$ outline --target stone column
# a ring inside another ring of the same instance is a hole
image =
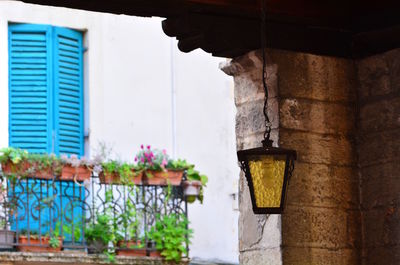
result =
[[[278,84],[280,109],[279,142],[281,146],[297,150],[298,157],[287,195],[287,208],[282,217],[283,263],[289,265],[331,265],[359,264],[360,234],[359,193],[359,181],[356,169],[355,144],[355,94],[356,82],[354,63],[350,60],[296,53],[275,51],[271,55],[273,60],[278,66]]]
[[[254,216],[251,210],[251,204],[245,179],[241,175],[240,196],[240,221],[239,225],[240,257],[241,264],[274,264],[297,265],[332,264],[336,265],[359,264],[360,232],[359,195],[354,141],[355,133],[355,71],[353,61],[349,60],[273,50],[268,50],[268,82],[271,97],[269,113],[273,121],[273,137],[275,142],[279,139],[280,147],[297,149],[298,159],[287,195],[288,201],[285,213],[282,217],[275,215],[268,216],[264,215]],[[237,122],[236,129],[238,150],[261,145],[264,120],[262,111],[263,93],[261,81],[261,61],[259,52],[252,52],[236,59],[221,68],[227,73],[234,76],[235,84],[235,100],[237,108]]]
[[[226,73],[234,77],[235,85],[235,102],[237,109],[236,122],[237,150],[260,147],[265,128],[265,123],[263,114],[264,96],[264,90],[262,84],[262,63],[259,52],[252,52],[244,56],[236,59],[221,66],[221,69]],[[240,264],[253,265],[282,265],[281,248],[281,221],[280,216],[276,215],[267,216],[265,215],[254,215],[252,209],[248,186],[242,171],[240,178],[239,197],[240,218],[239,216],[239,240]],[[269,89],[269,116],[272,123],[272,130],[271,135],[275,143],[277,143],[278,137],[279,113],[278,109],[277,86],[277,65],[273,64],[268,64],[267,70],[268,74],[267,84]]]
[[[359,81],[358,93],[359,97],[358,148],[362,190],[361,191],[361,206],[363,226],[363,265],[389,265],[400,264],[400,49],[357,61]]]

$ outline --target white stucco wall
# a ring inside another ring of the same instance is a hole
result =
[[[31,5],[13,1],[0,1],[0,146],[8,146],[8,70],[7,27],[9,22],[48,24],[72,28],[85,31],[85,42],[88,50],[85,54],[85,126],[89,134],[85,150],[89,154],[100,140],[113,146],[113,150],[122,159],[131,161],[140,144],[150,144],[155,147],[166,148],[169,153],[195,163],[198,168],[209,176],[209,184],[205,194],[205,200],[203,206],[196,203],[189,206],[189,216],[195,233],[191,247],[191,257],[204,260],[216,260],[238,263],[238,212],[234,210],[235,204],[231,194],[237,192],[237,178],[240,172],[236,162],[235,135],[235,109],[233,99],[233,85],[231,79],[218,70],[218,63],[223,60],[200,51],[184,54],[178,51],[175,41],[163,34],[160,23],[162,19],[120,16],[60,8]]]

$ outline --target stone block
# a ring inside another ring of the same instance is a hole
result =
[[[359,253],[354,249],[343,249],[335,250],[320,248],[299,248],[285,247],[283,250],[283,264],[294,265],[351,265],[360,264]]]
[[[283,129],[281,129],[279,133],[279,138],[280,146],[296,150],[298,155],[298,161],[307,163],[350,166],[354,164],[355,160],[353,149],[353,141],[347,137],[343,136],[328,135]]]
[[[361,214],[359,209],[355,209],[353,210],[348,210],[346,211],[347,215],[347,237],[346,244],[347,242],[347,247],[352,248],[354,248],[360,250],[362,247],[362,219]]]
[[[362,182],[365,182],[371,179],[377,179],[378,181],[387,178],[399,178],[400,174],[400,164],[397,160],[392,162],[372,165],[367,167],[362,167],[360,170],[361,174]]]
[[[362,200],[361,204],[363,209],[370,209],[378,207],[384,207],[400,201],[400,171],[387,173],[390,175],[380,175],[381,177],[376,176],[372,178],[367,178],[362,180]],[[373,167],[375,168],[379,168],[380,164]],[[395,177],[389,177],[392,175],[398,175]],[[399,164],[397,164],[397,168],[400,168]],[[364,168],[362,171],[369,170]]]
[[[262,146],[261,142],[264,138],[264,132],[259,132],[259,133],[248,135],[245,137],[237,137],[237,150],[241,150],[245,149],[254,148]],[[270,138],[274,143],[274,147],[278,142],[279,135],[278,133],[278,129],[272,129],[271,133],[270,134]]]
[[[389,130],[391,129],[400,128],[400,96],[398,97],[385,100],[381,100],[373,103],[362,106],[360,110],[360,118],[359,122],[361,131],[366,133],[371,132],[376,132],[388,129]]]
[[[244,137],[248,135],[265,131],[265,118],[263,114],[264,104],[264,100],[259,100],[248,103],[243,104],[237,107],[236,124],[236,135],[239,137]],[[279,123],[278,106],[278,101],[275,99],[268,99],[268,115],[272,124],[272,128],[277,128]]]
[[[362,218],[364,225],[364,245],[366,248],[370,248],[386,246],[400,245],[400,237],[398,236],[400,233],[400,207],[397,202],[393,205],[388,205],[385,207],[364,211],[362,213]]]
[[[392,245],[394,246],[389,246],[370,248],[366,248],[364,252],[363,265],[396,265],[400,264],[400,246],[398,245]]]
[[[282,231],[282,238],[283,246],[296,247],[324,248],[337,249],[347,247],[348,230],[347,225],[347,213],[343,210],[332,208],[308,207],[303,205],[295,206],[289,205],[286,209],[285,213],[282,217],[282,225],[284,229]]]
[[[241,252],[240,255],[240,264],[243,265],[281,265],[282,263],[282,259],[281,252],[280,248],[275,248],[271,249],[262,249],[251,251]]]
[[[279,94],[281,98],[303,98],[327,101],[341,101],[346,102],[355,100],[355,87],[356,83],[355,70],[352,60],[330,57],[320,56],[308,54],[274,50],[271,54],[272,62],[278,65],[278,84]]]
[[[235,104],[238,105],[248,102],[264,99],[265,96],[264,89],[262,82],[262,73],[261,69],[255,69],[255,70],[238,75],[234,77],[235,86],[238,88],[235,91]],[[275,98],[277,95],[277,65],[267,66],[267,75],[266,82],[268,90],[268,98]]]
[[[302,99],[287,98],[280,101],[280,124],[281,128],[285,128],[327,134],[348,134],[354,131],[354,125],[355,123],[354,118],[355,108],[349,105],[341,103],[333,103],[329,102],[313,101]]]
[[[359,143],[358,153],[359,159],[359,163],[361,167],[374,165],[386,163],[391,162],[399,162],[400,152],[400,128],[398,129],[392,130],[373,133],[363,134],[359,135],[358,139]]]
[[[357,61],[357,72],[359,80],[358,94],[361,101],[369,100],[371,97],[388,94],[392,92],[391,88],[390,75],[390,69],[387,61],[385,56],[380,55],[376,55]]]
[[[338,167],[321,164],[311,164],[299,162],[295,164],[295,169],[288,188],[287,204],[296,205],[301,205],[325,207],[333,207],[345,209],[357,209],[359,200],[358,191],[358,176],[356,170],[351,167]]]
[[[396,49],[390,51],[386,53],[386,58],[388,65],[390,69],[390,76],[391,88],[392,92],[398,95],[400,95],[400,59],[399,61],[400,55],[400,49]]]

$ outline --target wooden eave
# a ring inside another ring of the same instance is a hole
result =
[[[393,0],[383,0],[379,1],[369,0],[335,0],[267,0],[267,47],[318,54],[345,57],[361,57],[400,47],[400,2]],[[166,35],[178,38],[178,48],[184,52],[189,52],[195,49],[200,48],[216,56],[227,57],[235,57],[260,47],[260,0],[117,0],[109,1],[87,0],[23,0],[29,3],[66,7],[101,12],[139,16],[155,16],[167,18],[162,22],[162,27]]]

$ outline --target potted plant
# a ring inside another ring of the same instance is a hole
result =
[[[184,190],[184,194],[188,202],[193,202],[198,198],[201,204],[203,201],[204,196],[203,194],[203,190],[206,185],[208,181],[208,177],[206,175],[200,174],[200,172],[194,169],[194,165],[190,165],[186,172],[186,179],[183,183]]]
[[[112,239],[112,228],[110,225],[111,219],[112,221],[112,216],[102,213],[104,214],[97,214],[96,219],[93,223],[89,223],[85,228],[85,239],[88,244],[88,250],[89,254],[95,254],[102,253],[108,250],[108,246]]]
[[[185,245],[189,243],[189,239],[192,235],[193,231],[187,227],[189,223],[187,217],[183,214],[174,214],[159,216],[161,215],[157,214],[155,224],[148,233],[148,238],[155,243],[155,247],[159,253],[156,252],[150,253],[150,256],[156,256],[161,255],[165,260],[174,262],[179,263],[183,255],[187,255],[187,250]]]
[[[24,252],[60,252],[62,247],[62,238],[55,232],[51,237],[48,233],[43,235],[39,236],[37,232],[33,231],[28,232],[24,230],[22,230],[18,237],[18,241],[17,250]]]
[[[67,181],[77,181],[81,182],[90,179],[92,172],[93,166],[91,162],[85,158],[83,156],[80,160],[77,155],[72,155],[69,157],[65,155],[61,155],[62,166],[60,180]]]
[[[142,171],[135,166],[127,163],[122,163],[112,160],[107,162],[103,162],[101,165],[102,169],[99,175],[100,182],[104,184],[128,184],[133,183],[137,185],[141,184],[142,178]]]
[[[53,154],[47,155],[49,154],[34,154],[28,153],[27,157],[27,161],[30,166],[31,164],[31,171],[28,175],[29,177],[33,177],[41,179],[47,179],[45,180],[53,179],[55,175],[55,173],[60,166],[61,162],[59,158],[58,158]]]
[[[138,231],[140,223],[140,219],[137,213],[135,203],[134,205],[129,199],[126,204],[126,209],[120,216],[120,221],[119,237],[117,241],[117,245],[118,249],[116,250],[117,255],[128,256],[146,256],[146,250],[143,244],[144,240],[139,238]]]
[[[32,167],[27,161],[28,153],[27,151],[10,147],[8,148],[2,148],[0,151],[0,161],[2,169],[2,171],[4,175],[25,176]]]
[[[54,178],[54,169],[57,168],[60,163],[60,159],[59,159],[53,154],[50,155],[46,154],[36,154],[30,153],[25,150],[17,149],[9,147],[11,148],[3,148],[0,152],[0,161],[2,166],[2,170],[5,175],[9,176],[13,175],[33,178],[46,179],[46,180]]]
[[[115,262],[115,249],[116,243],[120,237],[118,235],[118,221],[114,211],[112,202],[113,194],[112,188],[109,190],[105,192],[104,212],[96,214],[96,219],[85,227],[85,239],[88,244],[88,250],[89,254],[97,254],[101,253],[105,254],[109,262]]]
[[[169,185],[180,186],[183,176],[183,170],[167,170],[166,165],[167,167],[168,161],[168,156],[165,150],[161,151],[157,149],[152,149],[148,145],[146,149],[142,144],[141,149],[138,153],[135,158],[139,167],[145,169],[145,177],[144,182],[148,185]]]

